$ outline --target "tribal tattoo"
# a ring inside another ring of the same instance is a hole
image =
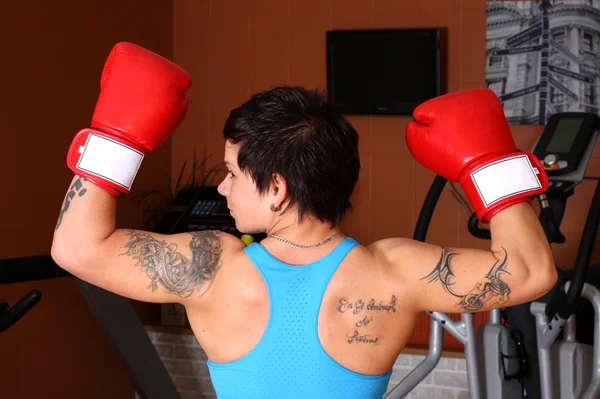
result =
[[[387,304],[382,301],[377,302],[373,297],[367,303],[361,299],[350,301],[347,297],[343,297],[338,301],[337,310],[340,313],[346,313],[356,315],[360,314],[360,318],[355,323],[355,327],[354,332],[346,336],[346,342],[350,344],[355,343],[359,343],[376,344],[381,341],[382,337],[359,332],[359,328],[367,328],[369,324],[373,321],[374,314],[378,312],[388,313],[386,314],[396,313],[396,296],[392,295],[391,299]]]
[[[84,177],[79,177],[75,180],[66,196],[63,207],[59,213],[58,220],[54,230],[58,230],[62,222],[64,215],[69,208],[71,202],[76,195],[80,197],[84,195],[87,191],[87,189],[83,187],[83,183],[87,181]]]
[[[421,279],[431,283],[439,281],[442,285],[446,292],[459,299],[456,305],[467,311],[474,312],[480,310],[485,306],[493,306],[500,305],[508,301],[511,292],[509,286],[500,278],[504,273],[510,274],[506,269],[508,258],[507,251],[503,248],[504,256],[502,260],[497,260],[493,266],[484,277],[482,281],[475,284],[474,288],[465,294],[460,294],[453,291],[452,287],[455,283],[455,275],[452,269],[452,259],[459,254],[447,248],[442,248],[442,254],[438,263],[432,272]]]
[[[188,297],[194,293],[204,291],[201,295],[207,292],[222,264],[221,258],[222,250],[220,240],[221,233],[214,231],[200,231],[191,233],[192,237],[189,246],[192,252],[192,259],[187,258],[180,253],[176,244],[169,244],[164,241],[159,241],[149,234],[136,231],[129,231],[129,241],[123,246],[128,250],[121,255],[129,256],[138,261],[136,264],[151,280],[149,287],[152,291],[156,291],[161,285],[166,292],[183,297]]]

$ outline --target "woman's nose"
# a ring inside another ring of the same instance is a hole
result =
[[[220,194],[226,197],[229,193],[229,187],[227,183],[227,177],[225,177],[220,184],[219,184],[217,189],[219,193]]]

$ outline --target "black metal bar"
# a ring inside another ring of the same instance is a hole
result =
[[[8,303],[4,300],[0,300],[0,333],[6,330],[19,320],[32,308],[41,300],[42,295],[40,291],[36,290],[32,290],[11,308],[8,307]]]
[[[166,368],[149,337],[129,300],[125,298],[114,294],[81,280],[77,279],[79,287],[89,306],[114,350],[141,399],[180,399],[180,395]]]
[[[414,232],[413,239],[424,242],[426,238],[427,232],[438,200],[445,186],[447,179],[437,175],[432,184],[424,201]]]
[[[72,276],[70,273],[59,267],[49,255],[26,257],[0,260],[0,284],[16,283]]]
[[[468,223],[468,229],[472,236],[482,239],[487,239],[487,240],[491,239],[491,233],[489,229],[481,228],[479,226],[479,220],[475,212],[470,217]]]
[[[600,182],[597,182],[596,189],[592,201],[590,205],[588,215],[581,240],[576,259],[572,277],[569,289],[567,293],[567,299],[559,304],[555,303],[557,296],[553,297],[547,307],[551,313],[555,308],[556,312],[561,319],[568,319],[575,310],[578,301],[581,296],[582,291],[594,246],[600,222]],[[556,315],[552,313],[548,315],[550,320]]]

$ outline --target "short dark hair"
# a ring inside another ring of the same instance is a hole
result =
[[[357,183],[360,167],[358,148],[358,133],[342,114],[328,99],[324,93],[299,87],[279,86],[254,95],[245,103],[230,112],[224,127],[224,138],[235,144],[240,144],[237,162],[240,169],[251,176],[260,195],[265,194],[270,187],[272,174],[279,173],[287,180],[290,205],[297,204],[300,221],[307,212],[323,222],[330,222],[333,228],[337,226],[347,211],[351,210],[350,197]]]

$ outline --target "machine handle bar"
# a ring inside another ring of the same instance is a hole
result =
[[[34,306],[41,300],[42,295],[40,291],[36,290],[32,290],[20,300],[19,300],[11,309],[6,301],[0,299],[0,332],[5,331],[20,319]]]

